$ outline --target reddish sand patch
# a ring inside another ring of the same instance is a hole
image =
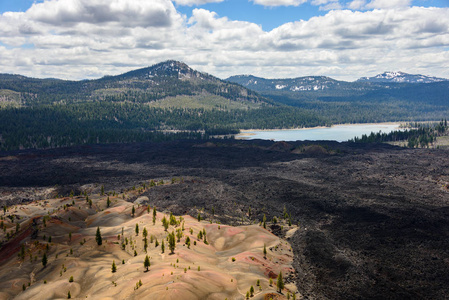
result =
[[[19,232],[19,234],[17,235],[11,240],[0,248],[0,264],[2,264],[13,256],[16,256],[19,251],[21,247],[21,242],[31,235],[32,231],[32,229],[29,225],[27,228]]]

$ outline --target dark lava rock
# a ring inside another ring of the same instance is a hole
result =
[[[284,205],[294,222],[301,227],[290,240],[295,254],[296,284],[303,295],[310,299],[449,299],[449,192],[449,152],[445,150],[405,149],[379,144],[374,145],[325,142],[313,147],[307,142],[291,142],[287,145],[265,141],[249,141],[215,140],[211,148],[202,142],[186,141],[116,145],[97,145],[48,150],[1,153],[0,156],[11,156],[17,159],[0,160],[0,198],[13,190],[18,199],[33,189],[56,186],[59,194],[87,189],[98,194],[103,184],[106,191],[120,191],[151,179],[169,181],[173,178],[181,179],[176,184],[156,186],[144,193],[158,209],[197,216],[199,209],[205,209],[201,216],[234,225],[252,222],[260,222],[265,214],[268,220],[282,217]]]

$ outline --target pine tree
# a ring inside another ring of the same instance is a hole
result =
[[[110,206],[111,201],[110,200],[109,195],[107,198],[107,208],[111,207]]]
[[[172,212],[170,212],[169,220],[169,224],[174,226],[177,225],[177,221]]]
[[[102,239],[100,229],[101,228],[97,227],[96,235],[96,239],[95,237],[97,244],[98,245],[100,245],[98,246],[102,245]]]
[[[137,223],[136,224],[135,228],[136,236],[138,236],[139,232],[139,227]]]
[[[174,231],[173,233],[173,230],[171,234],[169,234],[169,249],[171,250],[171,254],[175,253],[174,252],[175,246],[176,244]]]
[[[250,296],[253,297],[254,295],[254,288],[252,285],[250,288]]]
[[[154,207],[153,210],[153,225],[154,225],[156,221],[156,217],[157,213],[156,211],[156,207]]]
[[[67,299],[71,299],[71,294],[69,290],[68,293]]]
[[[162,223],[164,227],[164,229],[166,232],[169,226],[169,223],[165,216],[164,216],[162,220]]]
[[[47,264],[48,260],[47,262],[47,256],[45,252],[44,253],[42,259],[42,263],[44,267],[45,268]]]
[[[102,184],[101,189],[100,195],[103,196],[104,194],[104,187]]]
[[[282,289],[284,288],[284,284],[282,274],[282,272],[280,272],[277,279],[277,283],[276,285],[278,289],[278,292],[281,293],[282,293]]]
[[[161,252],[164,253],[165,251],[165,247],[164,240],[162,240],[161,248]]]
[[[267,252],[265,243],[264,245],[263,252],[265,260],[266,258]]]
[[[112,269],[112,273],[115,273],[117,269],[114,259],[112,265],[111,271]]]
[[[146,269],[147,272],[148,270],[148,269],[150,266],[150,261],[148,255],[146,255],[144,262],[144,266]]]
[[[135,208],[133,205],[132,210],[132,217],[134,217],[135,213]]]
[[[190,240],[190,236],[189,238],[188,235],[185,242],[188,248],[189,250],[190,248],[190,242],[191,244]]]
[[[143,235],[146,240],[148,233],[148,232],[146,228],[144,227],[143,231]]]
[[[22,243],[20,252],[19,256],[23,261],[25,258],[25,245],[23,244]]]
[[[177,231],[176,236],[177,238],[177,242],[180,242],[180,238],[181,239],[183,235],[182,230],[178,228]]]

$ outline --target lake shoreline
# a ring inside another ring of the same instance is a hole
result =
[[[305,127],[290,128],[270,129],[240,129],[241,134],[242,133],[256,131],[280,131],[299,130],[320,129],[331,128],[341,126],[347,126],[352,125],[350,126],[365,125],[397,125],[397,124],[401,125],[405,123],[410,123],[410,121],[399,121],[397,122],[391,122],[371,123],[348,123],[334,124],[331,126],[325,126]]]
[[[282,140],[288,141],[301,140],[328,140],[345,141],[352,138],[373,132],[383,131],[384,132],[390,132],[393,130],[397,130],[406,122],[383,122],[381,123],[356,123],[336,124],[329,127],[323,126],[297,128],[281,129],[246,129],[240,130],[240,134],[236,135],[235,139],[243,140],[254,139],[262,139],[279,141]],[[323,136],[324,132],[331,133],[328,131],[335,131],[335,137],[331,138],[328,136]],[[349,131],[351,136],[342,139],[341,136],[344,131]],[[284,138],[289,135],[291,135],[287,138]],[[386,129],[382,127],[387,127],[387,131]],[[368,127],[374,127],[371,129]]]

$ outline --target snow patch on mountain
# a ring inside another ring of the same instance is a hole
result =
[[[374,82],[378,83],[382,82],[389,83],[432,83],[436,82],[447,81],[447,79],[428,76],[423,75],[419,74],[410,74],[399,71],[394,72],[386,72],[377,75],[373,77],[363,77],[357,80],[359,82]]]

